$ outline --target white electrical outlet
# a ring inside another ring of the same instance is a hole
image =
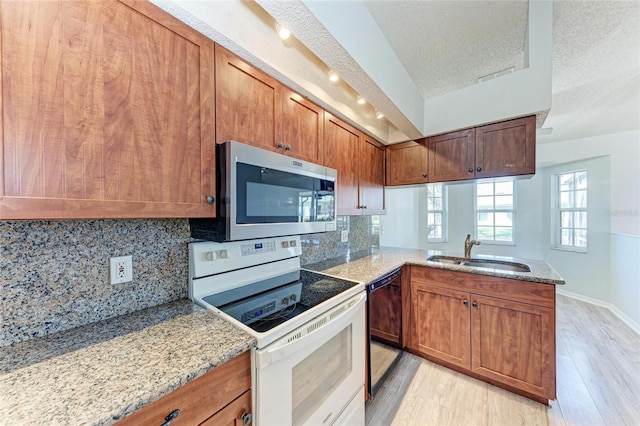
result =
[[[348,230],[344,230],[342,231],[341,232],[341,242],[348,242],[349,236],[349,232]]]
[[[111,284],[116,284],[130,282],[132,281],[133,274],[132,263],[132,256],[130,255],[128,256],[114,257],[110,258],[110,278]]]

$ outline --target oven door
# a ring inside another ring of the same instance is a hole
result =
[[[327,425],[342,423],[341,414],[352,416],[354,411],[360,412],[357,418],[364,417],[364,399],[362,391],[364,387],[366,331],[365,309],[366,293],[362,292],[264,348],[255,350],[255,419],[257,425],[300,425],[304,424]],[[354,400],[356,394],[361,397]]]

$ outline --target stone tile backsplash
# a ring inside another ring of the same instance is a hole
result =
[[[188,243],[192,241],[186,219],[139,219],[135,220],[22,221],[0,221],[0,347],[180,299],[188,297]],[[338,228],[336,232],[302,235],[302,264],[306,265],[365,249],[378,244],[378,236],[372,233],[371,216],[338,217]],[[109,281],[109,257],[133,255],[133,282],[113,285]],[[340,243],[341,230],[349,230],[349,243]]]

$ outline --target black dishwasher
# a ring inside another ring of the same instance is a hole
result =
[[[396,269],[368,285],[368,323],[369,337],[368,388],[369,396],[373,397],[384,381],[399,361],[402,355],[402,313],[401,281],[402,269]]]

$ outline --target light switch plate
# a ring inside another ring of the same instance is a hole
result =
[[[342,231],[341,232],[341,242],[348,242],[349,236],[349,232],[348,230],[344,230]]]
[[[122,283],[131,282],[133,274],[132,265],[132,256],[130,255],[128,256],[114,257],[110,258],[110,280],[111,284],[118,284]]]

